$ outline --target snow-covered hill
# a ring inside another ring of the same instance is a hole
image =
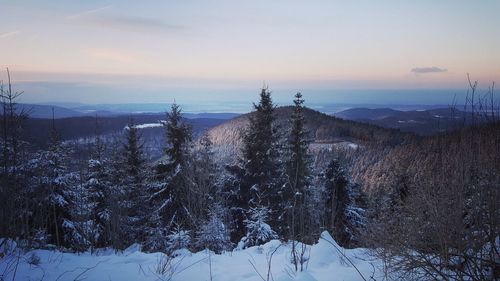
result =
[[[46,281],[57,280],[82,280],[103,281],[116,280],[120,281],[135,280],[187,280],[192,281],[203,280],[226,281],[242,280],[253,281],[266,280],[285,281],[294,280],[311,281],[360,280],[373,278],[378,279],[382,276],[381,262],[370,257],[365,249],[343,249],[334,241],[328,233],[324,232],[318,243],[307,248],[305,271],[296,273],[290,260],[291,245],[282,243],[276,239],[261,246],[248,248],[243,250],[236,250],[218,255],[205,251],[194,253],[185,250],[177,251],[178,256],[171,260],[161,253],[145,253],[138,251],[138,246],[133,246],[121,253],[116,253],[111,250],[102,250],[95,254],[88,253],[77,254],[46,250],[35,250],[19,255],[11,254],[0,259],[0,280],[42,280]],[[268,277],[268,261],[271,260],[271,270]],[[160,265],[164,265],[164,274],[161,273]]]

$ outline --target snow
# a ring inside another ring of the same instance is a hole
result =
[[[207,250],[196,253],[192,253],[185,249],[176,251],[176,257],[170,260],[162,253],[142,253],[138,245],[134,245],[120,253],[107,249],[102,249],[93,254],[89,252],[78,254],[46,250],[35,250],[22,254],[14,280],[86,280],[101,281],[118,280],[122,281],[133,280],[170,280],[167,275],[157,274],[158,263],[161,261],[167,264],[166,272],[174,272],[172,281],[191,280],[210,280],[210,267],[213,281],[229,281],[236,280],[257,281],[262,280],[259,274],[266,278],[268,261],[271,252],[275,251],[272,260],[272,280],[281,281],[292,281],[363,280],[352,265],[356,266],[368,281],[373,273],[375,279],[382,279],[381,262],[370,257],[365,249],[343,249],[334,241],[328,233],[324,232],[318,243],[309,247],[310,251],[309,259],[304,272],[295,272],[290,261],[291,244],[283,244],[277,240],[273,240],[261,246],[256,246],[217,255]],[[13,261],[17,260],[17,256],[7,256],[0,259],[0,280],[13,280]],[[38,265],[29,263],[34,255],[40,258]]]
[[[163,124],[161,123],[148,123],[144,124],[136,125],[135,128],[140,129],[150,128],[159,127],[163,127]]]
[[[405,123],[409,123],[413,124],[420,123],[422,123],[415,120],[411,119],[412,120],[398,120],[398,123],[402,124]]]
[[[349,148],[356,149],[360,146],[359,145],[354,143],[349,143],[348,146]]]
[[[347,141],[345,141],[337,143],[337,147],[339,147],[345,149],[354,149],[354,150],[359,148],[359,145],[355,143]]]
[[[135,125],[133,126],[137,129],[155,128],[156,127],[163,127],[166,121],[165,120],[161,120],[157,122],[159,123],[147,123]],[[129,126],[125,126],[125,128],[123,129],[128,130],[129,128]]]

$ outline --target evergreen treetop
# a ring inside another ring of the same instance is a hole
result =
[[[175,169],[176,165],[181,165],[186,161],[185,157],[188,152],[188,144],[192,138],[192,131],[190,126],[183,121],[182,115],[182,111],[179,105],[173,103],[171,107],[171,111],[167,113],[167,119],[165,125],[166,130],[166,134],[168,145],[165,149],[165,152],[169,159],[171,167]]]

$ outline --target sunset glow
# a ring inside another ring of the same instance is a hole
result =
[[[76,2],[58,1],[47,3],[36,1],[0,1],[0,64],[2,68],[9,67],[17,81],[62,83],[121,84],[125,81],[146,87],[168,88],[187,87],[214,89],[225,88],[259,88],[264,81],[276,88],[336,89],[377,89],[422,88],[463,89],[467,72],[486,84],[500,78],[500,20],[497,15],[500,5],[499,1],[481,1],[480,5],[467,1],[363,1],[359,2],[333,1],[253,1],[249,2],[231,1],[91,1]]]

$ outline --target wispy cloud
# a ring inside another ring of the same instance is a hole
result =
[[[170,31],[183,29],[183,26],[165,22],[159,19],[135,16],[127,15],[118,15],[107,12],[113,7],[111,6],[106,6],[90,10],[67,16],[66,19],[71,21],[95,25],[108,28],[112,28],[121,30],[142,32],[149,31]]]
[[[134,54],[120,50],[113,49],[97,48],[88,48],[82,50],[84,54],[92,58],[103,60],[119,62],[120,63],[132,63],[140,61],[141,59],[140,57]]]
[[[83,19],[92,15],[100,12],[104,10],[108,9],[112,7],[113,6],[110,5],[106,6],[94,9],[81,12],[67,16],[66,15],[66,19],[70,20],[74,20]]]
[[[10,31],[12,32],[0,33],[0,39],[1,39],[14,36],[18,34],[20,32],[18,31]]]
[[[438,73],[446,72],[448,70],[444,68],[434,67],[434,66],[432,67],[418,67],[411,69],[411,72],[417,74]]]

